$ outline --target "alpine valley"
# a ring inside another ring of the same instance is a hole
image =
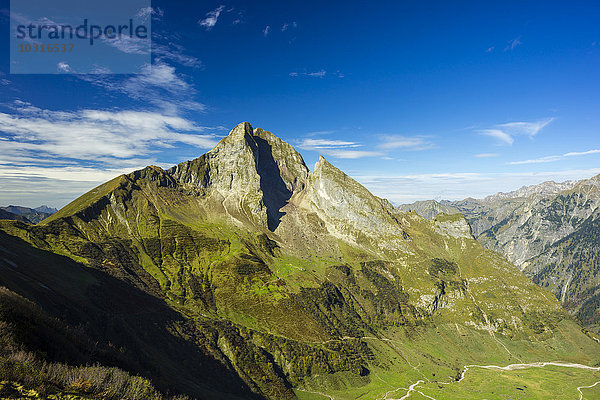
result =
[[[600,243],[600,175],[587,180],[558,183],[550,182],[524,187],[514,192],[500,193],[481,199],[469,199],[453,202],[444,202],[429,201],[400,206],[400,210],[413,210],[430,219],[442,210],[451,214],[458,212],[463,213],[473,228],[473,234],[486,248],[499,252],[516,265],[537,284],[553,292],[567,310],[588,328],[598,332],[600,325],[600,259],[599,255]]]
[[[203,399],[547,399],[600,398],[600,345],[594,333],[582,328],[547,288],[587,325],[595,323],[597,302],[596,261],[574,269],[576,260],[597,260],[581,239],[598,241],[597,211],[591,211],[600,178],[514,195],[440,205],[427,219],[412,211],[403,211],[379,198],[321,157],[311,172],[296,149],[268,132],[242,122],[205,155],[164,170],[154,165],[116,178],[88,192],[36,225],[14,220],[0,220],[0,394],[2,398],[95,399],[157,399],[180,396]],[[526,277],[514,264],[525,270],[539,286]]]

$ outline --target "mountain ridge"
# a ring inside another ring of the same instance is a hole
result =
[[[565,307],[588,327],[598,331],[600,324],[600,318],[594,310],[600,305],[600,299],[597,294],[600,289],[600,269],[596,252],[597,245],[594,234],[600,215],[600,175],[579,181],[549,182],[525,187],[509,193],[500,193],[481,199],[468,199],[453,202],[443,201],[442,206],[451,207],[464,214],[473,228],[474,235],[487,248],[500,252],[538,284],[552,291]],[[405,209],[412,207],[424,215],[430,216],[429,210],[418,204],[401,206]]]
[[[81,267],[109,276],[155,298],[180,316],[190,329],[185,331],[191,353],[212,358],[258,398],[297,398],[304,390],[330,393],[341,398],[353,398],[362,393],[373,399],[418,379],[460,375],[465,365],[558,359],[588,364],[600,362],[600,346],[567,315],[553,296],[526,279],[520,271],[496,253],[484,249],[473,237],[467,220],[463,216],[441,214],[432,222],[412,213],[402,213],[321,157],[311,172],[298,152],[271,133],[242,122],[205,155],[165,170],[152,166],[115,178],[78,198],[35,227],[10,221],[0,221],[0,231],[12,238],[3,251],[19,269],[28,270],[28,261],[19,257],[19,243],[68,258]],[[174,389],[202,398],[203,390],[178,381]],[[157,362],[154,376],[163,381],[170,373]],[[22,295],[29,294],[0,276],[0,283]],[[393,383],[386,385],[374,377],[383,374]],[[53,289],[53,283],[43,278],[42,284]],[[167,352],[159,355],[173,361]],[[1,268],[12,268],[0,260]]]
[[[40,222],[54,213],[58,211],[58,210],[50,208],[46,206],[41,206],[34,209],[26,207],[10,205],[5,207],[0,207],[0,219],[14,219],[30,223],[35,224]]]

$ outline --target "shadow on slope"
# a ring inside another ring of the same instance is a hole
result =
[[[282,216],[286,214],[279,210],[291,199],[292,194],[281,177],[279,168],[273,157],[272,151],[272,147],[266,140],[259,137],[253,137],[258,146],[257,171],[260,177],[260,187],[264,194],[264,202],[267,209],[267,222],[269,231],[274,231],[280,223]]]
[[[29,351],[43,356],[48,361],[79,365],[99,363],[106,366],[115,366],[151,379],[160,390],[178,392],[201,398],[258,398],[237,374],[230,369],[215,343],[219,333],[209,326],[195,326],[169,307],[162,301],[102,272],[83,266],[66,257],[34,248],[20,239],[0,231],[0,284],[41,307],[48,320],[57,319],[55,327],[42,324],[34,318],[17,318],[10,324],[16,324],[19,342]],[[72,331],[69,336],[56,327],[65,326]]]

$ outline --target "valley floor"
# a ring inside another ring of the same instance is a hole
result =
[[[381,400],[431,399],[436,400],[468,399],[472,400],[501,399],[523,400],[528,399],[571,399],[588,400],[600,398],[600,368],[580,364],[556,362],[539,362],[524,364],[511,364],[506,366],[484,365],[466,365],[458,381],[449,376],[447,382],[419,380],[407,387],[403,386],[389,390],[374,399]],[[325,393],[311,391],[297,390],[299,400],[309,400],[326,399],[337,400],[370,398],[375,392],[365,393],[363,387],[363,393],[339,393],[335,392]],[[379,376],[382,382],[393,384],[393,378]]]

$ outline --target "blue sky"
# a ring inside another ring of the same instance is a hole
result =
[[[84,192],[119,174],[153,164],[165,167],[203,154],[241,120],[271,131],[297,147],[311,169],[320,154],[379,195],[399,204],[424,199],[456,199],[478,197],[548,180],[584,179],[600,172],[600,2],[451,2],[447,1],[359,2],[290,2],[156,1],[152,3],[153,64],[137,75],[10,75],[8,50],[9,22],[8,1],[0,0],[0,22],[5,40],[0,41],[0,204],[62,206]]]

